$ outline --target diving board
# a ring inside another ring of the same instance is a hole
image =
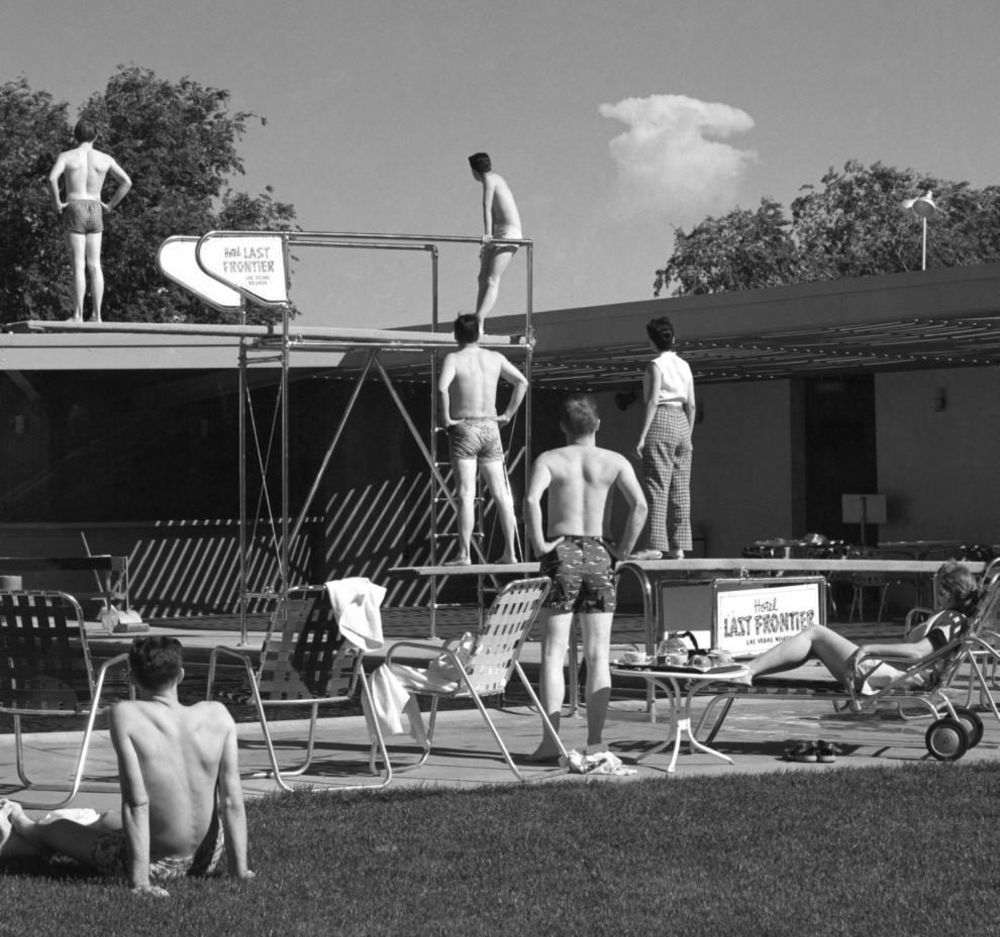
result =
[[[525,575],[537,575],[540,569],[538,561],[533,563],[481,564],[475,564],[460,566],[442,564],[425,566],[401,567],[394,567],[389,569],[390,573],[415,576],[436,576],[487,575],[491,576],[508,574]]]
[[[222,339],[237,344],[244,339],[262,344],[283,341],[282,325],[123,322],[85,322],[38,320],[25,320],[7,324],[3,328],[8,333],[94,336],[105,335],[132,335],[145,336],[152,340],[164,337]],[[454,348],[455,340],[451,332],[431,332],[404,330],[318,327],[292,323],[289,327],[289,341],[300,349],[307,345],[320,346],[341,352],[362,347],[409,351],[431,348]],[[480,342],[483,347],[506,348],[526,348],[523,335],[486,335]]]

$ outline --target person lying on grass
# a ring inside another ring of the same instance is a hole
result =
[[[235,724],[222,703],[204,701],[186,707],[178,701],[177,687],[184,675],[180,642],[170,637],[145,637],[135,639],[129,657],[131,679],[138,699],[116,703],[110,711],[110,734],[118,762],[122,798],[120,814],[109,810],[96,825],[84,825],[65,818],[42,824],[29,819],[18,803],[0,799],[0,856],[60,853],[102,874],[127,878],[134,892],[166,897],[162,883],[184,877],[214,874],[226,854],[229,874],[240,879],[254,878],[247,864],[247,829],[238,765]]]
[[[814,625],[790,637],[743,665],[745,679],[735,678],[734,682],[752,683],[756,676],[794,669],[810,659],[819,659],[840,683],[864,695],[871,695],[901,676],[905,670],[877,659],[882,656],[901,662],[917,661],[948,643],[966,624],[968,617],[974,614],[979,598],[975,578],[965,565],[950,560],[941,566],[934,577],[934,593],[937,612],[911,631],[902,641],[859,645],[825,626]],[[734,671],[732,665],[717,670]]]

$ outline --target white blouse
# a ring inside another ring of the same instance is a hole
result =
[[[651,362],[656,366],[660,374],[660,383],[658,391],[658,404],[684,405],[690,400],[693,383],[693,377],[690,367],[686,361],[672,351],[664,351]]]

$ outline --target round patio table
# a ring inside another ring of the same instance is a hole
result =
[[[654,701],[657,687],[661,690],[670,704],[670,723],[671,733],[665,741],[639,756],[640,761],[673,745],[673,750],[667,773],[674,774],[682,737],[686,732],[690,751],[699,750],[732,764],[733,760],[728,756],[701,743],[695,736],[691,728],[691,706],[694,695],[704,686],[714,683],[737,683],[747,669],[739,665],[718,669],[713,673],[691,668],[673,668],[665,665],[645,664],[626,664],[612,661],[611,668],[612,676],[637,677],[646,681]]]

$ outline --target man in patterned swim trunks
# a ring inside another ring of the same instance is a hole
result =
[[[616,600],[613,567],[614,558],[631,554],[647,517],[647,505],[633,467],[623,455],[596,446],[596,433],[600,424],[596,403],[589,394],[573,394],[562,402],[560,423],[567,445],[542,453],[533,464],[525,500],[525,513],[528,535],[543,572],[553,580],[542,622],[542,661],[539,696],[554,728],[558,730],[565,689],[563,670],[574,612],[579,615],[587,672],[586,690],[589,755],[605,750],[602,737],[610,696],[611,682],[609,664],[611,629]],[[629,508],[625,529],[616,550],[603,537],[606,498],[614,487],[622,493]],[[547,737],[543,724],[543,740],[529,760],[550,761],[561,754],[554,739]],[[541,501],[547,491],[548,525],[543,529]]]
[[[225,852],[229,874],[242,880],[254,877],[248,867],[246,822],[237,759],[237,742],[234,722],[222,703],[207,701],[184,707],[178,700],[177,686],[183,676],[180,642],[170,637],[137,638],[130,653],[131,678],[138,699],[115,704],[110,713],[110,734],[118,760],[122,796],[121,813],[109,812],[95,825],[84,825],[65,818],[42,824],[29,819],[20,806],[12,801],[0,801],[0,853],[15,835],[27,846],[43,852],[64,854],[104,875],[126,878],[135,893],[167,896],[160,883],[191,875],[210,875],[220,867]]]
[[[471,561],[471,539],[474,525],[477,466],[496,502],[504,540],[504,550],[500,563],[517,563],[516,523],[498,427],[509,422],[523,400],[527,389],[527,379],[502,354],[479,347],[480,327],[475,314],[457,316],[453,331],[460,350],[448,354],[443,362],[438,384],[440,426],[448,431],[451,460],[457,489],[459,542],[458,556],[445,565],[469,565]],[[506,409],[498,416],[496,408],[497,386],[501,377],[514,387]]]
[[[56,208],[62,214],[73,261],[75,302],[72,321],[82,321],[87,272],[90,274],[92,298],[92,321],[100,322],[104,288],[101,254],[103,231],[103,212],[113,210],[127,194],[132,185],[130,178],[110,155],[94,149],[95,127],[89,121],[80,120],[73,131],[78,147],[60,154],[49,175],[49,182]],[[108,172],[118,181],[118,187],[109,202],[103,203],[100,196]],[[64,177],[66,200],[60,198],[59,177]]]

